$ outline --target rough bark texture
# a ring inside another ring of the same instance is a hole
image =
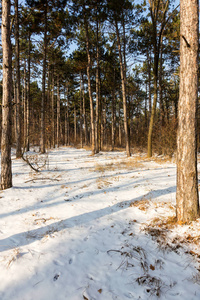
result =
[[[21,143],[21,109],[20,90],[20,72],[19,53],[19,27],[18,8],[18,0],[15,0],[15,58],[16,78],[16,158],[20,158],[22,156]]]
[[[28,55],[28,83],[27,100],[27,128],[26,145],[26,150],[29,151],[30,145],[30,103],[31,99],[30,94],[30,83],[31,67],[31,35],[29,30],[29,38]]]
[[[198,85],[198,45],[199,39],[198,8],[198,0],[181,0],[180,5],[181,26],[180,30],[180,90],[178,112],[178,127],[177,150],[177,192],[176,196],[177,206],[177,220],[182,223],[197,219],[199,208],[198,188],[197,173],[197,162],[196,139],[196,121],[197,107]]]
[[[43,56],[43,66],[42,85],[42,95],[41,112],[41,136],[40,147],[41,153],[45,153],[45,94],[46,76],[46,65],[47,47],[47,1],[45,1],[46,6],[45,7],[45,17],[44,15],[45,21],[44,37]]]
[[[2,112],[2,127],[1,150],[1,189],[6,189],[12,187],[12,176],[11,155],[11,100],[12,94],[11,96],[12,78],[12,55],[11,51],[12,51],[11,45],[10,34],[10,1],[6,0],[2,0],[2,18],[1,35],[2,39],[3,61],[3,89]]]

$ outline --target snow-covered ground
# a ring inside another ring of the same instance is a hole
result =
[[[101,153],[95,156],[91,156],[89,151],[63,147],[49,152],[46,168],[41,173],[36,173],[22,160],[13,159],[13,188],[0,192],[0,300],[68,300],[155,299],[179,299],[184,300],[200,299],[200,281],[198,257],[200,251],[198,242],[200,222],[196,222],[186,226],[171,227],[165,230],[165,237],[158,243],[160,239],[158,232],[152,236],[146,230],[154,220],[165,220],[175,213],[176,165],[172,162],[150,161],[143,156],[127,158],[123,152]],[[181,243],[181,247],[173,246],[177,240]],[[188,242],[195,239],[195,243]]]

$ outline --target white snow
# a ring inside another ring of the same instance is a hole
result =
[[[184,300],[200,299],[200,284],[199,265],[195,258],[184,252],[192,250],[200,251],[197,245],[192,245],[189,249],[182,248],[176,251],[161,248],[157,242],[143,230],[152,219],[171,216],[174,212],[176,185],[176,164],[168,162],[160,163],[147,160],[142,156],[139,160],[136,156],[127,159],[123,152],[105,152],[95,156],[91,156],[89,151],[66,147],[49,151],[47,167],[42,172],[36,173],[22,160],[13,159],[13,188],[0,192],[0,300],[76,300],[87,299],[91,300],[132,299],[179,299]],[[190,230],[197,235],[200,223],[196,222],[190,226],[179,226],[169,232],[169,239],[186,234]],[[142,210],[137,206],[129,204],[143,199],[147,204],[147,208]]]

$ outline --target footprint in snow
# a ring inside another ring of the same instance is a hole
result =
[[[58,274],[56,274],[53,279],[53,281],[57,281],[60,275]]]

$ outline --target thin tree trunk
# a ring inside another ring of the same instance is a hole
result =
[[[91,73],[90,75],[91,67],[91,58],[89,48],[89,37],[88,26],[88,22],[86,18],[85,11],[85,6],[83,10],[84,14],[84,22],[86,38],[86,47],[88,63],[87,66],[88,87],[89,98],[90,102],[90,108],[91,126],[91,142],[92,154],[94,154],[96,153],[95,144],[95,125],[94,112],[94,108],[92,95],[91,82],[91,77],[90,79]]]
[[[23,90],[24,91],[23,96],[23,102],[24,118],[24,133],[23,146],[24,152],[26,148],[27,129],[27,82],[26,65],[26,60],[24,60],[24,77],[23,81],[24,85]]]
[[[60,139],[60,84],[58,76],[57,79],[57,135],[56,133],[57,141],[57,147],[59,147]]]
[[[67,146],[67,103],[65,103],[65,112],[64,110],[65,118],[65,122],[64,129],[65,127],[64,134],[65,132],[64,137],[64,145]],[[66,88],[64,88],[64,97],[67,99],[68,96],[66,92]]]
[[[118,111],[119,123],[118,121],[119,125],[119,145],[121,148],[122,144],[122,138],[121,129],[122,131],[121,126],[121,119],[120,104],[120,99],[119,101],[118,107]]]
[[[158,89],[158,70],[159,54],[156,44],[154,47],[154,68],[153,72],[154,78],[154,95],[153,104],[150,121],[149,127],[148,138],[148,157],[151,157],[152,155],[152,137],[154,121],[155,116],[156,112],[157,99]]]
[[[55,120],[54,105],[54,69],[52,72],[52,86],[51,101],[51,116],[52,114],[51,120],[51,124],[52,136],[52,140],[53,148],[55,148]]]
[[[74,104],[74,144],[76,144],[77,140],[77,127],[76,112],[76,107]]]
[[[70,143],[70,127],[69,112],[69,88],[67,83],[67,144],[69,147]]]
[[[111,109],[112,115],[111,133],[111,150],[114,151],[115,143],[115,126],[116,126],[115,122],[116,118],[115,115],[116,117],[115,110],[116,101],[115,92],[115,86],[114,89],[112,96],[112,102],[111,106],[112,105]]]
[[[99,88],[100,84],[99,79],[99,24],[98,19],[96,23],[97,29],[97,33],[96,31],[97,36],[96,37],[97,39],[96,44],[97,42],[96,55],[96,60],[97,64],[96,71],[96,119],[95,136],[96,148],[96,153],[99,153]]]
[[[88,132],[87,125],[86,114],[85,99],[84,83],[84,78],[82,74],[82,79],[83,89],[82,87],[83,95],[83,119],[84,127],[85,141],[85,145],[88,145]]]
[[[147,48],[147,59],[148,75],[148,88],[149,94],[148,92],[149,104],[149,121],[150,119],[152,106],[151,103],[151,52],[149,56],[149,51]]]
[[[83,148],[83,102],[82,97],[83,93],[82,88],[82,75],[80,71],[80,138],[81,148]]]
[[[41,136],[40,147],[41,153],[45,153],[45,95],[46,75],[46,65],[47,47],[47,1],[45,1],[45,12],[44,10],[45,18],[44,38],[43,55],[43,66],[42,85],[42,95],[41,112]]]
[[[31,35],[29,30],[29,38],[28,55],[28,81],[27,100],[27,131],[26,146],[26,150],[29,151],[30,145],[30,103],[31,99],[30,94],[30,83],[31,67]]]
[[[2,0],[2,20],[1,33],[3,56],[3,88],[2,111],[2,126],[1,149],[1,189],[6,189],[12,187],[12,173],[11,152],[11,104],[12,96],[11,92],[12,84],[12,49],[10,35],[11,35],[10,30],[10,0]]]
[[[128,126],[127,111],[126,91],[126,76],[124,70],[125,70],[125,66],[123,64],[122,55],[120,38],[119,33],[118,25],[117,20],[115,20],[115,24],[117,39],[118,48],[120,65],[120,70],[122,86],[122,94],[123,102],[124,120],[124,125],[125,137],[126,149],[126,153],[128,157],[131,156],[130,149],[130,143]]]
[[[19,23],[18,4],[18,0],[15,0],[15,57],[16,77],[16,158],[20,158],[22,156],[21,141],[21,108],[20,89],[20,71],[19,52]]]
[[[198,89],[198,55],[199,33],[199,13],[198,0],[180,0],[180,16],[181,20],[180,35],[180,87],[178,117],[177,157],[177,191],[176,195],[177,207],[176,213],[178,222],[183,223],[194,220],[198,217],[199,211],[198,179],[197,174],[197,141],[196,137],[197,131],[197,111]]]

